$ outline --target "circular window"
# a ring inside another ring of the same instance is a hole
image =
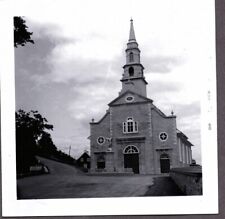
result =
[[[134,99],[134,97],[132,96],[127,96],[126,99],[127,102],[132,102]]]
[[[168,137],[168,134],[165,132],[161,132],[159,135],[159,139],[162,141],[166,141]]]
[[[97,138],[97,143],[99,144],[103,144],[105,142],[105,138],[101,136]]]

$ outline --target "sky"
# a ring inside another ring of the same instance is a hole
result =
[[[117,97],[122,87],[120,81],[123,71],[122,67],[125,63],[125,50],[129,34],[130,17],[134,20],[135,35],[141,51],[141,62],[145,68],[144,74],[148,84],[147,89],[148,97],[152,99],[157,107],[167,115],[170,115],[172,110],[177,117],[177,128],[187,135],[190,141],[194,144],[192,157],[201,163],[201,137],[200,133],[201,111],[201,85],[204,75],[208,71],[207,62],[211,57],[211,51],[208,45],[208,13],[210,9],[202,5],[200,1],[173,0],[169,1],[158,0],[122,1],[75,1],[66,3],[58,0],[51,4],[45,4],[42,13],[34,13],[24,17],[29,30],[33,33],[32,38],[36,44],[29,44],[15,49],[15,67],[16,109],[37,110],[54,126],[51,136],[56,146],[67,154],[71,145],[71,155],[77,158],[86,150],[90,150],[88,137],[90,134],[89,123],[93,117],[96,121],[100,119],[108,108],[107,104]],[[203,13],[199,14],[200,9]]]

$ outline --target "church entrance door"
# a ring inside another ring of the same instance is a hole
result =
[[[162,154],[160,157],[160,161],[161,173],[168,173],[170,170],[170,160],[168,155],[166,154]]]
[[[139,172],[139,151],[137,147],[133,146],[127,146],[124,150],[124,168],[130,168],[132,169],[134,173],[138,174]]]
[[[139,158],[138,154],[124,154],[124,168],[132,168],[134,173],[138,174],[139,172]]]

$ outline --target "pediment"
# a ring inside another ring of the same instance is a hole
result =
[[[140,103],[148,102],[152,103],[153,101],[150,99],[134,92],[128,90],[128,91],[125,92],[121,94],[107,105],[111,106],[127,104],[131,104]]]

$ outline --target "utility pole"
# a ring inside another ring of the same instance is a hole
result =
[[[70,157],[71,146],[69,146],[69,155]]]

